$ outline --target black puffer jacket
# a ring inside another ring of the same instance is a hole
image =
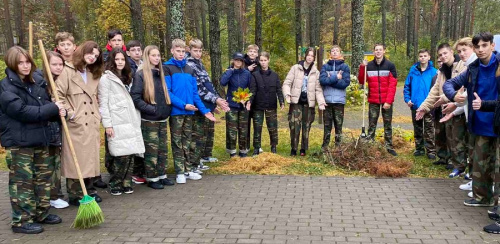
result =
[[[52,146],[60,147],[62,144],[61,122],[62,121],[59,120],[52,122],[49,123],[50,127],[50,140],[49,145]],[[36,84],[43,88],[45,90],[50,89],[48,82],[45,79],[41,70],[38,69],[34,72],[33,77],[36,82]],[[49,94],[49,99],[52,100],[52,99]]]
[[[19,76],[12,70],[8,68],[5,71],[7,76],[0,83],[0,142],[3,147],[27,147],[48,146],[50,141],[50,129],[49,120],[58,120],[58,108],[55,104],[51,102],[46,91],[37,84],[23,82]]]
[[[150,104],[145,101],[143,96],[144,90],[144,79],[143,70],[138,70],[135,75],[131,89],[130,93],[133,100],[135,106],[141,113],[141,118],[146,120],[153,121],[161,121],[166,119],[169,117],[171,110],[171,105],[166,103],[164,89],[163,91],[162,87],[164,80],[160,76],[160,72],[157,70],[152,70],[153,74],[154,85],[155,95],[155,100],[156,104]]]
[[[265,71],[261,70],[252,73],[251,81],[250,86],[250,91],[253,95],[250,99],[252,105],[252,110],[273,110],[277,108],[277,100],[279,100],[280,106],[284,104],[284,100],[280,81],[277,73],[273,72],[273,71],[269,69]]]

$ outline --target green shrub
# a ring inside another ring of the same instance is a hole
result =
[[[351,106],[358,106],[362,105],[363,97],[363,89],[360,89],[360,85],[359,85],[357,77],[354,75],[350,75],[350,80],[351,80],[350,84],[346,89],[346,105]]]

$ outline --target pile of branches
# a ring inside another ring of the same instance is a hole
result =
[[[344,137],[343,142],[339,145],[324,149],[324,156],[327,163],[350,170],[365,172],[378,177],[406,177],[413,166],[413,163],[391,155],[387,151],[381,143],[366,140],[362,138],[356,138],[351,135],[351,137]]]

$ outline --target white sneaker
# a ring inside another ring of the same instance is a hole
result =
[[[259,153],[263,153],[265,151],[261,148],[259,148]]]
[[[218,159],[213,157],[205,157],[207,158],[202,158],[200,159],[200,163],[211,163],[218,162]]]
[[[50,205],[55,208],[60,209],[62,209],[67,207],[70,205],[67,202],[62,199],[59,199],[55,200],[50,200]]]
[[[201,175],[193,172],[187,172],[189,173],[185,173],[185,178],[192,180],[199,180],[203,177]]]
[[[200,175],[204,173],[200,170],[200,169],[198,166],[197,168],[193,168],[192,171],[193,173],[200,174]]]
[[[472,191],[472,181],[468,181],[470,182],[461,185],[458,187],[462,190],[469,191]]]
[[[468,193],[468,197],[473,198],[473,192],[472,191]]]
[[[186,182],[186,178],[184,174],[178,174],[176,178],[177,185],[178,184],[185,184]]]
[[[199,163],[198,169],[204,171],[202,170],[206,170],[210,169],[210,167],[206,165],[203,164],[205,163],[200,162],[200,165]]]

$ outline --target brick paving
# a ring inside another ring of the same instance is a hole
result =
[[[0,207],[0,243],[263,243],[433,243],[499,243],[500,235],[492,235],[482,232],[482,227],[492,222],[487,218],[487,208],[474,208],[462,206],[466,192],[459,191],[458,184],[462,181],[438,179],[386,179],[364,178],[273,176],[234,176],[212,175],[206,176],[200,181],[189,181],[184,185],[178,185],[161,190],[153,190],[144,186],[136,186],[133,195],[112,196],[104,192],[100,193],[104,200],[101,206],[106,218],[105,223],[95,229],[83,230],[70,229],[70,225],[76,213],[77,207],[51,211],[63,217],[63,223],[55,226],[45,226],[45,232],[37,235],[13,234],[10,230],[10,206],[8,196],[8,178],[6,172],[0,172]]]

